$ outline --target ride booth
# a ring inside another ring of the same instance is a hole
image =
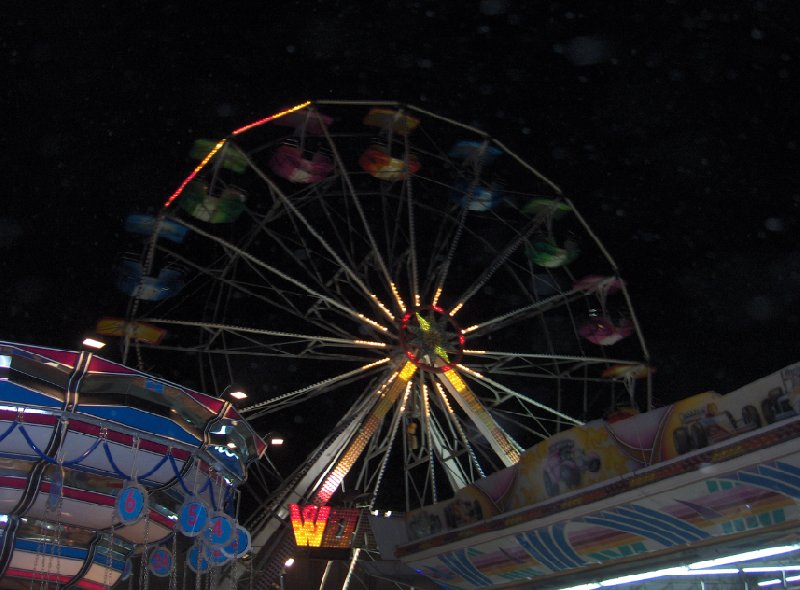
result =
[[[225,565],[235,569],[250,550],[250,533],[237,523],[238,487],[244,482],[249,464],[264,455],[266,445],[228,402],[171,383],[82,351],[69,351],[0,341],[0,588],[18,588],[38,582],[42,588],[81,588],[99,590],[129,579],[138,588],[146,588],[162,577],[172,588],[179,578],[195,582]]]

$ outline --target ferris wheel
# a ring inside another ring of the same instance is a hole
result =
[[[309,458],[271,492],[254,524],[263,541],[278,530],[290,503],[326,504],[342,493],[371,509],[407,510],[444,499],[474,480],[517,462],[521,451],[549,435],[619,405],[649,406],[647,380],[647,350],[625,286],[611,257],[572,202],[553,183],[501,143],[478,129],[409,105],[381,102],[319,100],[298,105],[239,129],[221,141],[198,141],[192,151],[198,165],[155,216],[132,216],[125,227],[144,244],[118,263],[117,286],[131,296],[128,315],[121,331],[125,360],[152,371],[196,366],[197,387],[218,394],[235,383],[250,394],[240,409],[258,431],[287,430],[301,433]]]

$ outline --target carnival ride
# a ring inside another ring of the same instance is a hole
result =
[[[123,362],[165,374],[185,366],[198,367],[191,377],[200,391],[222,392],[233,383],[244,385],[252,400],[241,409],[256,430],[265,431],[287,422],[302,430],[307,460],[275,487],[250,520],[258,578],[248,582],[257,588],[267,588],[292,550],[290,505],[347,504],[371,510],[409,510],[444,499],[481,477],[516,463],[523,449],[591,415],[619,406],[650,407],[648,355],[630,299],[613,259],[571,201],[550,181],[502,143],[476,128],[413,106],[389,102],[319,100],[301,104],[242,127],[220,141],[199,140],[191,154],[200,162],[155,215],[127,221],[133,251],[120,259],[116,285],[131,297],[126,318],[106,322],[106,334],[119,335]],[[351,534],[351,573],[359,557],[369,559],[372,550]]]
[[[174,588],[179,571],[184,581],[194,576],[198,584],[212,567],[239,561],[249,550],[249,533],[237,522],[238,488],[245,479],[248,465],[261,457],[267,447],[229,403],[98,357],[88,351],[69,351],[0,341],[0,588],[78,588],[98,590],[128,579],[142,589],[157,586],[150,581],[163,578]],[[176,561],[190,541],[194,542],[180,566]]]

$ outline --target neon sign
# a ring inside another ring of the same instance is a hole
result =
[[[297,547],[328,548],[350,548],[361,512],[357,509],[310,505],[301,506],[293,503],[289,506],[291,521]]]

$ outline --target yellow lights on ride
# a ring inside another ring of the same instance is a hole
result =
[[[368,346],[378,348],[386,348],[386,343],[372,341],[360,340],[352,340],[352,343],[357,345]]]
[[[467,388],[466,384],[456,372],[452,370],[448,370],[443,373],[446,378],[459,394],[462,394]]]
[[[360,313],[356,314],[361,320],[378,329],[384,332],[388,332],[388,328],[382,325],[375,321],[368,318],[364,315]]]
[[[394,316],[391,312],[381,301],[376,294],[370,292],[370,296],[377,307],[379,307],[388,318],[393,321],[396,320]]]
[[[394,297],[402,313],[405,314],[406,312],[406,308],[403,300],[396,285],[392,282],[390,285],[391,290]]]
[[[436,291],[432,301],[432,306],[437,306],[438,302],[439,299],[442,293],[442,289],[440,286]]]
[[[451,317],[454,317],[463,306],[465,304],[462,302],[458,304],[447,314]]]
[[[407,362],[398,374],[398,379],[402,380],[403,382],[407,382],[415,373],[417,369],[416,365],[410,362]]]
[[[452,386],[461,399],[466,410],[473,415],[477,422],[483,425],[493,440],[511,464],[519,462],[519,451],[512,445],[507,436],[499,427],[458,373],[451,369],[441,373]],[[458,364],[458,368],[477,378],[482,378],[480,374]]]
[[[324,531],[327,524],[331,509],[330,506],[307,505],[302,507],[293,503],[290,507],[290,517],[295,538],[296,543],[298,547],[320,547]]]
[[[412,362],[407,362],[398,373],[392,375],[375,393],[380,398],[367,416],[356,434],[340,457],[335,466],[328,474],[316,493],[315,502],[325,504],[329,501],[351,468],[362,454],[372,436],[378,431],[383,419],[397,400],[402,392],[406,390],[408,382],[418,369]]]
[[[225,144],[228,139],[221,139],[214,147],[200,162],[190,174],[186,177],[175,191],[165,202],[163,206],[165,208],[169,207],[182,193],[186,187],[206,166]],[[312,101],[307,101],[285,110],[253,122],[237,129],[230,133],[231,137],[238,135],[253,128],[302,109],[310,105]]]

